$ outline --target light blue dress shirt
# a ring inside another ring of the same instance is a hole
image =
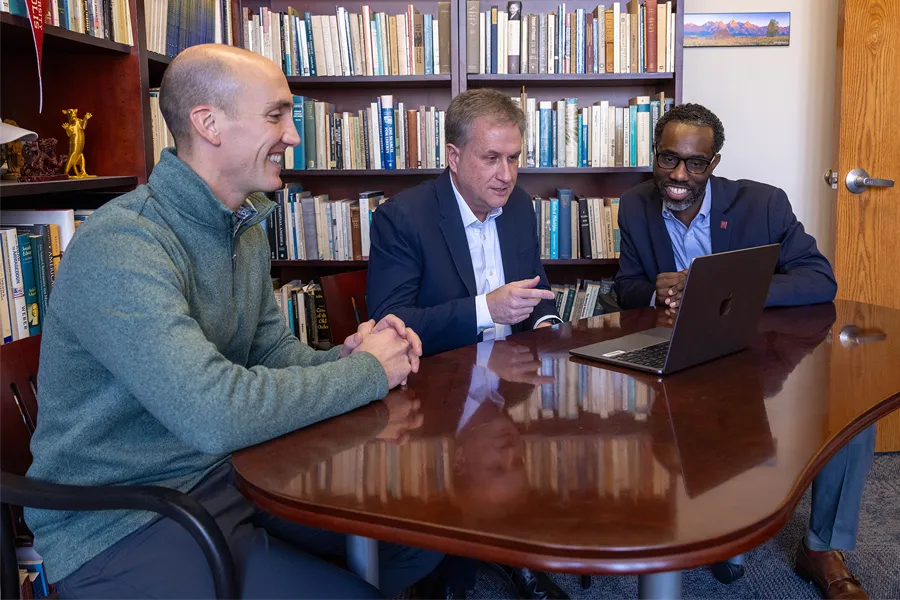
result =
[[[711,254],[711,241],[709,215],[711,207],[711,184],[708,179],[706,186],[704,198],[699,212],[692,221],[690,226],[686,226],[663,204],[662,214],[669,237],[671,241],[677,271],[682,271],[689,268],[693,258]],[[654,292],[651,298],[650,306],[656,306],[656,293]]]
[[[711,254],[711,244],[709,214],[711,207],[711,185],[708,179],[706,186],[704,198],[699,212],[694,218],[689,226],[685,226],[675,215],[675,214],[663,205],[662,213],[672,245],[677,270],[682,271],[689,268],[693,258]]]

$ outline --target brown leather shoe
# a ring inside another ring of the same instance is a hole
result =
[[[868,596],[857,579],[850,573],[845,564],[843,554],[838,550],[824,551],[820,552],[811,550],[807,547],[804,540],[797,549],[795,571],[803,579],[816,585],[826,599],[839,599],[870,600]]]

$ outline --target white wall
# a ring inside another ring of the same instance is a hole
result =
[[[824,184],[823,173],[830,168],[835,137],[833,127],[837,25],[837,0],[685,0],[685,13],[778,11],[791,13],[790,47],[685,48],[683,101],[703,104],[717,114],[724,123],[726,141],[716,174],[733,179],[751,179],[775,185],[785,190],[798,218],[817,240],[820,249],[829,259],[833,258],[835,194]]]

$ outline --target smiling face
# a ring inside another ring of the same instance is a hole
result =
[[[270,60],[264,65],[261,60],[260,68],[242,75],[242,84],[234,103],[233,116],[222,111],[217,115],[218,127],[221,140],[220,165],[226,165],[224,172],[230,174],[232,188],[244,195],[261,191],[265,192],[277,190],[283,185],[280,175],[283,164],[283,154],[287,147],[297,145],[300,141],[292,117],[292,96],[284,75]]]
[[[479,220],[483,221],[493,209],[503,207],[507,201],[516,184],[519,156],[521,152],[521,134],[517,125],[511,122],[501,123],[493,122],[489,117],[481,116],[474,121],[471,128],[471,137],[467,143],[460,147],[448,144],[448,162],[459,192]]]
[[[682,158],[672,169],[660,167],[658,158],[654,163],[654,180],[666,207],[673,212],[681,212],[693,207],[698,209],[703,199],[707,182],[720,160],[720,156],[714,153],[714,136],[712,127],[699,127],[684,123],[674,121],[667,124],[657,145],[657,156],[666,155]],[[701,159],[711,162],[703,173],[691,173],[687,165],[695,167],[700,165],[701,161],[691,161],[690,158]]]

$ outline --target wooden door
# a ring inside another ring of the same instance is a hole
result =
[[[839,142],[836,159],[838,196],[836,220],[835,269],[839,285],[837,297],[900,309],[900,134],[900,112],[896,108],[900,95],[900,4],[897,0],[841,0],[839,7],[837,54],[836,126]],[[895,413],[879,423],[877,447],[879,451],[900,451],[900,413]],[[845,181],[852,169],[864,169],[870,177],[894,180],[896,187],[870,187],[858,194],[850,191]],[[900,369],[900,355],[896,364]]]

